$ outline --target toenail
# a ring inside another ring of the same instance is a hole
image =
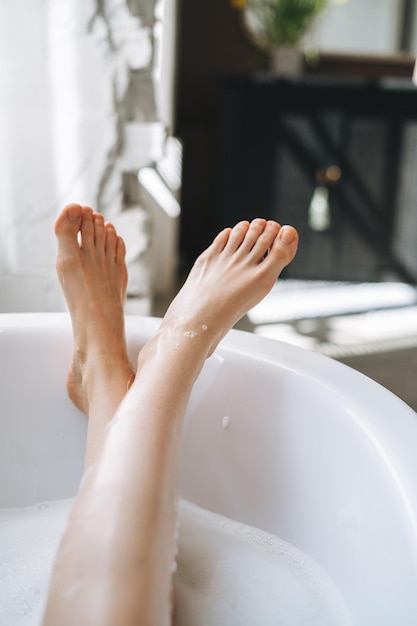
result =
[[[278,235],[280,239],[282,239],[285,243],[290,244],[295,240],[296,234],[295,230],[291,227],[285,226],[283,226],[280,231]]]
[[[82,212],[81,207],[77,206],[73,205],[75,206],[70,206],[67,210],[67,216],[69,220],[76,221],[80,219],[81,213]]]

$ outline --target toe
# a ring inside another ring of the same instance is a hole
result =
[[[265,228],[267,223],[265,219],[261,218],[256,218],[251,222],[247,231],[243,242],[239,249],[242,253],[247,254],[250,252],[257,241],[262,234]]]
[[[78,233],[80,229],[82,220],[82,206],[75,204],[71,204],[65,207],[57,219],[55,225],[55,233],[58,239],[58,254],[67,254],[73,252],[76,247],[78,250]]]
[[[121,265],[125,263],[126,249],[126,247],[124,241],[122,237],[118,236],[117,238],[116,245],[116,264]]]
[[[263,259],[270,249],[274,242],[274,241],[278,234],[281,227],[277,222],[271,220],[265,223],[265,227],[257,238],[251,250],[250,254],[251,260],[254,260],[255,262],[259,262]]]
[[[114,260],[116,255],[117,235],[115,228],[112,223],[105,223],[105,247],[106,255],[110,260]]]
[[[298,233],[295,228],[291,226],[286,225],[281,227],[277,238],[289,245],[295,245],[298,241]]]
[[[105,228],[104,219],[102,215],[98,213],[93,213],[94,238],[95,248],[100,251],[104,251],[105,245]]]
[[[81,237],[82,248],[86,250],[94,248],[94,225],[93,210],[89,207],[84,206],[82,212]]]
[[[200,265],[208,260],[208,259],[216,257],[224,250],[228,242],[232,229],[230,228],[225,228],[217,234],[210,246],[200,254],[196,260],[194,265]]]
[[[267,258],[271,257],[272,260],[276,260],[281,262],[283,267],[292,261],[296,253],[298,242],[298,234],[296,229],[291,226],[283,226],[276,237],[270,249],[270,253]]]
[[[209,249],[214,253],[217,254],[223,251],[229,239],[232,229],[230,228],[226,228],[220,232],[215,238]]]
[[[55,233],[58,237],[67,234],[71,234],[78,231],[81,223],[82,213],[82,207],[77,204],[69,204],[62,210],[59,216],[56,221],[55,226]]]
[[[79,224],[81,220],[82,214],[82,208],[80,205],[76,204],[69,204],[64,210],[64,211],[66,218],[66,222],[72,224],[77,223]]]
[[[230,233],[225,249],[226,252],[233,253],[241,246],[249,229],[250,225],[248,221],[241,221],[233,227]]]

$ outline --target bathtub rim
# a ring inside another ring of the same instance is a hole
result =
[[[367,437],[372,439],[376,449],[391,469],[394,479],[403,495],[415,533],[417,544],[417,487],[413,479],[417,474],[417,413],[397,396],[376,382],[346,365],[319,353],[274,339],[259,336],[253,333],[232,329],[221,342],[216,352],[226,354],[231,352],[238,356],[260,359],[262,363],[278,366],[305,378],[322,388],[324,393],[331,393],[336,395]],[[71,327],[69,314],[64,312],[0,313],[0,343],[2,332],[31,332],[35,330],[46,330],[50,332],[68,331]],[[126,338],[133,336],[142,344],[157,331],[161,321],[159,317],[126,315]],[[402,419],[397,419],[399,413]]]

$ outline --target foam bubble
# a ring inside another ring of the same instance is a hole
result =
[[[208,626],[223,624],[230,626],[275,626],[281,624],[296,626],[351,626],[352,622],[345,605],[336,587],[325,572],[307,555],[275,536],[207,511],[183,500],[180,510],[180,542],[177,574],[175,578],[176,612],[181,626],[194,626],[199,623]]]
[[[224,416],[222,419],[222,427],[225,429],[229,427],[230,423],[230,417],[228,416]]]
[[[223,623],[232,626],[275,626],[280,623],[295,626],[346,626],[351,624],[346,608],[335,586],[324,571],[306,555],[275,536],[204,510],[183,500],[179,500],[179,527],[178,556],[174,555],[173,570],[178,563],[178,568],[174,576],[176,599],[176,626],[218,626]],[[0,509],[1,560],[0,565],[0,602],[3,624],[17,626],[40,626],[55,554],[73,503],[73,499],[44,503],[23,509]]]
[[[52,566],[55,554],[73,503],[73,499],[60,501],[40,503],[31,507],[15,509],[0,509],[1,558],[0,563],[0,603],[2,618],[1,624],[17,626],[37,626],[41,623]]]

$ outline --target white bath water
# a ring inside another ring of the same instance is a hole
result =
[[[45,503],[22,509],[0,509],[0,626],[37,626],[41,622],[48,583],[55,555],[73,500],[62,500]]]
[[[175,580],[175,600],[181,626],[220,626],[343,626],[352,624],[348,612],[336,587],[325,572],[307,555],[275,536],[202,509],[183,500],[179,509],[180,520],[180,537],[177,574]]]
[[[279,626],[343,626],[351,624],[347,611],[336,588],[325,572],[303,553],[274,536],[206,511],[187,502],[179,501],[179,536],[178,569],[175,575],[176,607],[175,626]],[[0,626],[40,626],[48,584],[56,550],[74,500],[64,500],[22,509],[0,509]]]

